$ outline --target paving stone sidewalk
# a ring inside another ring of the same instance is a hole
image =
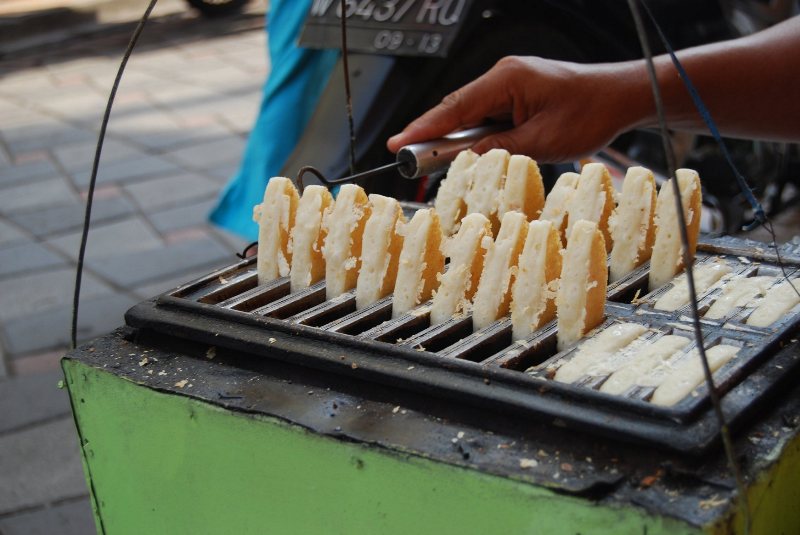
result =
[[[94,530],[69,403],[65,392],[57,387],[61,374],[58,361],[68,345],[74,276],[86,194],[100,119],[122,52],[130,36],[129,26],[75,37],[44,50],[21,52],[0,62],[0,408],[0,535],[46,533],[86,534]],[[207,224],[206,215],[223,185],[235,170],[259,103],[261,89],[267,70],[262,17],[252,12],[232,19],[205,21],[188,14],[160,17],[151,21],[130,61],[114,107],[102,157],[84,273],[78,337],[85,341],[122,324],[124,311],[133,304],[233,261],[243,241]]]

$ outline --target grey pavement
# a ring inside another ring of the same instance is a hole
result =
[[[95,531],[68,396],[58,385],[62,376],[58,362],[68,346],[75,267],[98,128],[110,87],[132,28],[131,19],[116,14],[120,24],[106,24],[46,37],[53,45],[31,48],[7,38],[1,44],[18,52],[4,55],[0,64],[0,408],[0,535],[59,533],[81,535]],[[244,241],[208,224],[206,217],[224,183],[235,171],[260,100],[261,87],[267,72],[263,19],[264,1],[256,1],[244,15],[217,21],[204,21],[181,9],[183,1],[170,0],[148,26],[126,70],[111,117],[100,166],[85,265],[77,336],[83,342],[123,324],[123,314],[130,306],[233,261]],[[136,15],[145,3],[126,1],[131,13]],[[113,3],[102,0],[105,10]]]

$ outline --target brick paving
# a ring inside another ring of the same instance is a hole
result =
[[[55,45],[6,54],[0,64],[0,351],[0,485],[0,534],[47,533],[87,534],[95,531],[67,394],[57,386],[61,376],[58,360],[68,345],[74,274],[86,195],[99,122],[123,50],[132,30],[131,20],[98,26],[90,34],[68,35]],[[172,7],[151,21],[129,63],[112,114],[101,162],[85,268],[78,329],[80,340],[89,340],[122,324],[124,311],[135,303],[232,261],[243,241],[207,224],[206,216],[220,189],[236,168],[259,103],[261,87],[267,72],[262,1],[240,17],[208,22],[176,9]]]

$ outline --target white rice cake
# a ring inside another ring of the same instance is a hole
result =
[[[650,401],[655,405],[672,406],[687,396],[705,380],[704,370],[698,353],[696,349],[688,353],[665,377],[662,383],[656,388]],[[713,373],[737,355],[739,348],[735,346],[719,344],[705,350],[710,371]]]
[[[786,315],[796,306],[800,303],[800,297],[797,292],[800,288],[800,278],[796,278],[790,283],[787,279],[769,289],[762,301],[750,315],[746,322],[749,325],[759,327],[768,327]]]
[[[639,379],[647,375],[654,369],[683,349],[692,341],[687,337],[675,335],[665,335],[643,346],[639,351],[632,353],[632,357],[624,366],[613,372],[610,376],[600,387],[600,391],[617,395],[622,394],[630,388],[636,385]]]
[[[545,200],[543,180],[538,166],[534,160],[524,155],[513,155],[509,158],[505,181],[500,194],[497,216],[501,221],[504,214],[510,211],[518,211],[523,213],[529,221],[537,219],[541,212]]]
[[[569,237],[575,222],[582,220],[590,221],[596,223],[603,236],[606,250],[610,251],[613,243],[609,228],[609,219],[615,207],[614,191],[609,172],[603,164],[597,163],[587,163],[582,169],[575,192],[569,201],[567,228],[567,236]]]
[[[466,197],[467,213],[481,213],[491,221],[495,231],[500,221],[497,216],[499,192],[504,184],[510,154],[502,149],[493,149],[479,157],[474,167],[471,186]]]
[[[474,172],[474,166],[480,156],[468,149],[459,153],[449,167],[446,178],[440,184],[434,204],[436,212],[439,216],[443,234],[448,237],[458,231],[459,225],[467,210],[466,197],[471,185]]]
[[[582,343],[575,352],[572,358],[557,369],[554,379],[559,382],[572,383],[585,375],[593,363],[599,362],[610,357],[630,344],[648,330],[646,326],[635,323],[620,323],[604,329]]]
[[[305,288],[324,278],[325,274],[325,262],[322,252],[326,234],[322,226],[323,217],[333,203],[333,198],[326,187],[318,185],[310,185],[305,188],[299,202],[295,219],[295,224],[291,233],[291,254],[292,252],[290,279],[292,293]]]
[[[730,279],[723,288],[721,293],[705,314],[703,318],[719,320],[726,318],[738,308],[747,306],[752,303],[757,299],[764,296],[768,290],[776,281],[775,277],[767,276],[757,276],[753,277],[742,277]]]
[[[558,231],[551,221],[544,220],[529,222],[525,244],[518,263],[518,272],[512,291],[511,315],[512,323],[512,338],[516,340],[523,339],[555,317],[555,298],[557,293],[558,281],[562,267],[561,242]]]
[[[559,232],[563,246],[566,242],[566,228],[568,221],[568,210],[570,201],[575,192],[580,175],[573,172],[566,172],[559,177],[550,192],[546,197],[545,202],[540,218],[542,220],[547,220],[551,221]]]
[[[656,235],[651,256],[649,279],[649,290],[654,290],[669,282],[676,274],[684,268],[680,228],[671,178],[662,185],[658,195],[656,207]],[[695,171],[687,169],[677,169],[676,175],[681,196],[682,208],[686,222],[689,244],[689,256],[693,258],[695,253],[701,216],[702,199],[700,179]]]
[[[289,240],[291,231],[293,227],[299,198],[298,192],[290,179],[283,177],[273,177],[268,182],[262,203],[255,206],[253,210],[253,220],[259,224],[259,230],[257,260],[257,270],[258,284],[264,284],[278,278],[289,275],[291,259],[291,254]]]
[[[419,304],[429,299],[438,283],[438,277],[444,268],[444,256],[441,250],[443,236],[438,216],[433,209],[421,209],[416,212],[404,230],[404,241],[400,257],[393,299],[392,317],[396,318],[412,309]]]
[[[722,260],[714,262],[710,262],[700,265],[696,265],[693,269],[695,288],[696,293],[699,296],[727,275],[731,273],[731,268]],[[689,295],[687,275],[684,273],[672,280],[672,288],[663,294],[654,304],[654,308],[658,310],[673,311],[689,303]]]
[[[574,222],[562,263],[562,269],[556,301],[558,325],[558,350],[562,351],[582,338],[584,334],[599,324],[604,315],[608,273],[607,269],[606,252],[603,236],[596,223],[583,220]]]
[[[441,275],[441,283],[433,298],[430,316],[431,324],[436,325],[446,321],[455,315],[467,313],[477,287],[483,267],[487,247],[492,235],[491,223],[484,215],[476,213],[467,215],[462,221],[458,233],[445,244],[445,253],[450,259],[449,269]]]
[[[366,223],[363,235],[363,242],[368,246],[362,247],[361,264],[356,287],[356,309],[362,309],[390,294],[394,288],[397,275],[399,258],[403,243],[401,228],[405,221],[401,206],[396,199],[375,194],[370,194],[369,199],[372,213]]]
[[[346,184],[341,187],[333,207],[326,215],[323,224],[327,234],[323,248],[323,253],[326,263],[326,299],[332,299],[354,288],[356,284],[360,265],[363,231],[371,211],[366,193],[361,187],[354,184]]]
[[[496,240],[489,244],[482,273],[473,304],[473,327],[475,331],[487,326],[508,313],[512,287],[517,268],[517,263],[525,241],[528,225],[526,217],[521,212],[507,212],[504,217]]]
[[[655,234],[654,218],[656,199],[656,187],[653,173],[644,167],[630,167],[627,172],[623,184],[620,201],[609,222],[613,239],[613,247],[610,257],[610,283],[619,280],[650,258]]]

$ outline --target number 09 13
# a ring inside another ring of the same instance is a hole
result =
[[[374,40],[374,47],[378,50],[397,50],[403,43],[404,39],[404,35],[402,31],[383,30],[376,33]]]
[[[373,43],[376,50],[388,50],[393,51],[398,49],[404,44],[405,36],[403,31],[382,30],[376,33]],[[442,35],[438,33],[423,33],[416,44],[411,38],[406,43],[407,47],[416,45],[417,51],[427,54],[435,54],[439,49],[442,43]]]

